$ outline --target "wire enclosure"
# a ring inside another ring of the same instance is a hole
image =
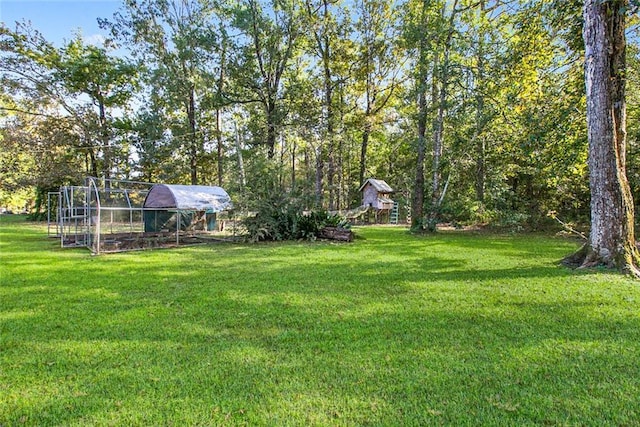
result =
[[[230,201],[225,191],[217,187],[187,186],[172,186],[187,192],[193,187],[193,192],[210,189],[226,196],[226,203],[201,204],[194,207],[176,206],[156,207],[144,207],[149,193],[155,186],[170,187],[166,185],[122,180],[111,180],[88,177],[83,186],[65,186],[60,188],[59,192],[49,192],[48,197],[48,235],[59,237],[62,248],[87,247],[93,254],[168,247],[230,239],[236,235],[236,221],[229,218]]]

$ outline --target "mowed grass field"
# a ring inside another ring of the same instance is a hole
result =
[[[449,232],[413,237],[402,227],[357,228],[358,239],[351,244],[297,242],[261,244],[218,244],[175,249],[91,256],[88,250],[59,249],[57,240],[46,238],[46,227],[4,215],[0,220],[0,426],[174,425],[329,426],[523,425],[640,426],[640,283],[605,271],[575,272],[558,266],[559,259],[579,247],[575,241],[539,235],[499,235]]]

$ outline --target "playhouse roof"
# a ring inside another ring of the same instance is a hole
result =
[[[379,193],[392,193],[395,191],[383,180],[368,178],[362,185],[358,191],[362,191],[369,182]]]
[[[215,212],[219,212],[231,207],[231,201],[229,196],[223,188],[215,186],[181,185],[155,184],[151,189],[147,195],[144,205],[145,208],[156,208],[190,210],[206,210]]]

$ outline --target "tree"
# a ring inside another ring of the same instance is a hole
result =
[[[328,209],[333,210],[340,207],[341,202],[342,166],[342,145],[338,135],[338,111],[336,110],[337,98],[335,90],[344,77],[347,62],[349,62],[351,42],[348,38],[350,27],[345,11],[338,0],[306,0],[306,7],[311,30],[309,49],[314,59],[312,73],[319,74],[322,88],[322,114],[319,118],[323,125],[321,130],[322,136],[316,155],[316,204],[320,207],[323,193],[324,165],[327,164],[326,181],[329,192]]]
[[[406,36],[409,45],[416,56],[415,69],[413,75],[417,101],[417,158],[412,203],[412,220],[414,229],[420,229],[426,224],[430,230],[435,231],[438,212],[444,193],[441,182],[445,121],[449,100],[449,87],[451,78],[453,39],[457,30],[456,17],[460,11],[458,7],[458,0],[454,0],[452,6],[445,2],[430,2],[424,1],[416,2],[414,6],[408,10]],[[431,188],[429,200],[429,211],[425,223],[424,214],[425,191],[424,164],[426,155],[429,125],[431,119],[432,143]]]
[[[235,79],[248,95],[240,102],[257,102],[263,110],[265,138],[262,143],[267,146],[269,160],[274,158],[278,129],[283,121],[282,101],[284,89],[282,79],[295,52],[296,42],[304,28],[302,6],[299,0],[273,1],[265,5],[259,0],[245,0],[235,9],[234,26],[243,33],[246,42],[236,58]]]
[[[136,67],[121,58],[110,56],[105,48],[84,44],[82,37],[77,37],[61,49],[59,57],[55,63],[55,79],[64,83],[67,93],[74,96],[86,95],[97,109],[98,127],[97,131],[103,157],[102,176],[108,180],[111,178],[115,151],[112,145],[113,133],[113,119],[109,113],[109,109],[123,108],[131,98],[137,73]]]
[[[219,54],[216,43],[218,38],[210,22],[213,11],[211,5],[207,1],[185,0],[144,0],[140,1],[125,0],[125,10],[116,14],[112,22],[100,19],[101,26],[110,29],[114,39],[125,43],[140,61],[140,68],[146,68],[148,88],[153,98],[164,101],[166,108],[166,127],[171,130],[187,157],[190,180],[193,185],[201,181],[198,172],[199,161],[203,153],[203,143],[199,120],[201,116],[201,101],[210,89],[209,71]],[[177,116],[178,123],[172,119]]]
[[[430,54],[435,50],[430,46],[432,38],[427,36],[429,28],[436,14],[434,4],[426,0],[407,2],[404,19],[405,33],[405,42],[409,51],[416,57],[413,75],[415,96],[417,100],[417,108],[416,119],[417,125],[415,175],[413,186],[411,206],[412,228],[417,229],[422,228],[422,220],[424,213],[424,200],[425,184],[424,165],[427,145],[426,135],[429,106],[429,80],[431,73],[431,61]]]
[[[635,243],[634,226],[634,205],[626,173],[626,115],[625,92],[626,52],[625,21],[629,0],[586,0],[583,9],[584,24],[583,35],[585,46],[585,82],[587,98],[587,124],[589,144],[589,161],[591,200],[591,229],[588,243],[569,259],[581,262],[582,267],[601,265],[619,269],[636,277],[640,276],[638,268],[640,257]]]
[[[362,122],[359,179],[359,184],[364,183],[367,167],[367,153],[372,133],[376,128],[376,123],[384,109],[388,106],[399,85],[402,62],[395,41],[398,37],[397,19],[397,10],[388,1],[374,0],[359,0],[356,5],[359,18],[355,25],[360,44],[359,49],[356,74],[357,84],[363,85],[362,98],[358,103],[362,105]]]
[[[0,86],[5,94],[10,94],[14,101],[7,110],[13,112],[22,127],[34,129],[21,140],[37,144],[42,140],[50,140],[46,149],[50,154],[63,149],[69,155],[79,154],[86,157],[86,173],[96,176],[99,170],[108,178],[113,164],[113,153],[109,149],[113,135],[113,122],[108,110],[125,107],[130,96],[136,74],[134,69],[122,59],[109,55],[106,48],[88,45],[79,36],[61,48],[57,48],[26,24],[17,24],[15,32],[5,27],[0,27],[0,68],[2,72]],[[42,169],[46,176],[50,173]]]

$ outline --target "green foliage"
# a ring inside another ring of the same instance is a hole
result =
[[[325,211],[319,210],[321,211],[313,211],[299,215],[298,214],[296,227],[299,238],[310,240],[314,240],[318,237],[318,233],[325,227],[350,228],[350,225],[347,220],[339,215],[331,214]]]
[[[246,228],[248,236],[251,241],[278,240],[288,240],[295,239],[297,235],[296,225],[299,214],[299,209],[292,204],[288,198],[280,195],[275,195],[259,204],[255,216],[250,216],[243,220],[242,225]]]
[[[222,183],[244,211],[270,193],[296,194],[301,209],[349,210],[360,204],[360,174],[385,179],[394,189],[404,211],[416,194],[425,195],[420,210],[433,208],[427,219],[413,218],[415,229],[433,228],[435,221],[529,229],[545,225],[546,212],[552,210],[570,221],[589,222],[589,198],[580,1],[534,0],[506,8],[502,1],[410,1],[256,0],[229,2],[162,0],[127,1],[115,16],[99,21],[113,38],[103,47],[89,45],[76,36],[58,48],[27,24],[0,27],[0,94],[3,137],[0,141],[0,203],[8,204],[20,192],[20,205],[32,201],[36,188],[54,188],[63,183],[77,183],[86,175],[111,175],[143,181],[213,184]],[[629,180],[637,200],[640,189],[640,63],[636,38],[629,38],[627,71]],[[298,223],[314,222],[288,214],[271,215],[272,228],[254,224],[256,233],[273,240],[298,235]],[[139,62],[133,64],[109,51],[116,45]],[[433,152],[436,133],[442,137],[442,153]],[[313,226],[305,226],[304,239],[313,234]],[[447,192],[439,205],[445,182],[449,182]],[[417,152],[423,155],[419,174]]]
[[[81,37],[77,37],[61,49],[55,65],[55,78],[64,82],[70,93],[82,93],[91,97],[92,102],[103,107],[121,107],[126,104],[133,94],[135,89],[138,67],[121,58],[109,54],[106,48],[85,44]]]
[[[59,242],[46,238],[46,228],[23,222],[23,217],[0,215],[0,425],[244,425],[341,426],[364,425],[534,426],[541,425],[636,425],[640,415],[640,320],[638,316],[639,287],[633,280],[602,272],[576,272],[556,266],[559,258],[577,249],[577,242],[545,236],[449,233],[416,237],[399,228],[362,228],[357,231],[365,237],[350,245],[297,242],[262,245],[209,245],[173,250],[135,252],[96,257],[85,250],[59,250]]]
[[[297,201],[282,195],[273,195],[262,201],[257,206],[257,212],[252,216],[246,218],[241,222],[247,231],[248,239],[253,242],[262,241],[276,241],[301,239],[310,240],[315,240],[318,236],[319,231],[326,226],[348,228],[348,224],[345,219],[337,215],[330,214],[325,211],[313,211],[306,213],[301,210]]]

